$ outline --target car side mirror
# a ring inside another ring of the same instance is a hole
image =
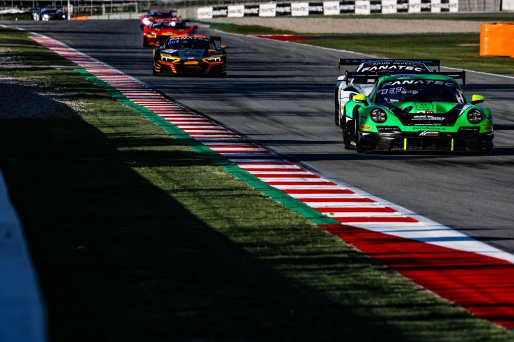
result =
[[[471,103],[474,105],[480,103],[484,102],[485,101],[485,97],[481,95],[473,94],[475,95],[472,95]]]
[[[367,102],[367,97],[365,95],[361,94],[356,94],[358,95],[354,95],[352,98],[353,101],[356,102],[364,103]]]
[[[347,79],[346,75],[342,75],[338,77],[337,80],[340,81],[346,81]]]
[[[220,46],[221,49],[226,49],[227,47],[227,45],[223,44],[221,45]]]

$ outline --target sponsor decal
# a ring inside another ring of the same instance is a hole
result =
[[[258,16],[259,14],[259,5],[245,5],[244,14],[246,16]]]
[[[197,13],[197,17],[200,19],[209,19],[213,18],[213,8],[211,7],[204,7],[202,8],[198,8]]]
[[[276,16],[276,4],[272,3],[268,4],[260,4],[259,11],[259,16],[264,17],[272,17]]]
[[[351,14],[355,13],[355,1],[341,1],[340,4],[340,14],[346,14],[350,13]]]
[[[340,14],[340,5],[339,1],[327,1],[323,2],[323,14],[326,15],[336,15]]]
[[[388,132],[399,131],[399,128],[394,126],[378,126],[377,128],[379,132]]]
[[[368,1],[361,1],[357,0],[356,2],[355,0],[355,14],[362,15],[366,15],[371,13],[370,2]]]
[[[291,4],[289,3],[278,3],[280,4],[276,4],[276,15],[278,16],[282,16],[291,15]]]
[[[427,71],[427,69],[423,67],[418,66],[406,65],[396,64],[392,64],[394,65],[381,65],[365,66],[360,70],[358,71],[362,72],[366,72],[387,71],[411,71],[420,73],[426,71]]]
[[[360,126],[361,130],[366,131],[372,130],[370,129],[373,128],[369,125],[363,124]]]
[[[370,13],[382,13],[382,0],[370,0]]]
[[[427,115],[414,115],[412,118],[413,121],[421,120],[424,121],[444,121],[445,118],[441,116]],[[428,112],[430,111],[425,111]]]
[[[243,17],[245,13],[244,12],[244,5],[231,5],[229,6],[228,7],[228,17]]]
[[[308,16],[309,14],[309,3],[299,2],[294,2],[296,3],[291,3],[291,12],[292,16]]]
[[[324,6],[322,2],[315,2],[313,3],[309,3],[309,15],[317,15],[324,14]]]
[[[228,6],[215,6],[217,7],[213,7],[213,9],[212,14],[213,18],[220,17],[227,17],[228,15]]]
[[[419,133],[419,136],[431,137],[435,137],[439,136],[439,132],[429,131],[423,131]]]
[[[409,79],[402,79],[400,80],[386,82],[382,84],[382,88],[385,87],[389,87],[403,85],[432,85],[430,84],[437,85],[443,85],[449,87],[456,87],[456,84],[452,82],[447,82],[435,80],[429,80],[415,79],[417,80]]]

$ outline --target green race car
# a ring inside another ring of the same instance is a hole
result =
[[[343,107],[344,120],[340,120],[346,149],[355,149],[359,152],[386,151],[428,151],[489,153],[493,146],[493,121],[491,111],[487,108],[476,105],[484,101],[484,96],[474,94],[469,102],[455,78],[465,78],[464,72],[456,73],[441,73],[435,72],[425,74],[365,75],[364,78],[373,80],[374,86],[369,95],[355,94]]]

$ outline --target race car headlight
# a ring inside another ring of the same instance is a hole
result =
[[[156,37],[157,36],[156,33],[151,32],[146,35],[148,37]]]
[[[160,57],[160,59],[164,61],[168,61],[172,62],[176,60],[177,58],[170,55],[161,54]]]
[[[215,57],[206,58],[206,60],[209,62],[221,62],[222,60],[223,59],[219,56]]]
[[[49,18],[49,15],[48,14],[44,14],[43,17],[44,18]]]
[[[472,109],[468,111],[467,116],[468,121],[473,124],[477,124],[483,121],[484,117],[483,113],[477,109]]]
[[[370,116],[373,121],[377,123],[382,123],[386,121],[387,119],[387,114],[381,109],[377,108],[372,110]]]

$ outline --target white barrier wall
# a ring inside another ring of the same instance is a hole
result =
[[[502,3],[502,10],[514,10],[514,0],[503,0]]]
[[[341,1],[297,2],[283,2],[255,4],[249,5],[214,6],[197,8],[197,19],[210,19],[214,17],[234,17],[253,16],[270,17],[291,15],[292,16],[327,15],[352,14],[366,15],[373,14],[414,13],[427,12],[459,12],[459,0],[343,0]],[[503,0],[504,8],[510,6],[514,9],[514,0]]]
[[[291,15],[294,16],[308,16],[309,14],[309,3],[303,2],[294,2],[296,3],[291,3]]]
[[[228,17],[243,17],[244,15],[244,5],[229,5],[228,8]]]
[[[267,3],[265,4],[260,4],[259,7],[259,16],[264,17],[275,17],[276,15],[276,4],[274,3]]]

